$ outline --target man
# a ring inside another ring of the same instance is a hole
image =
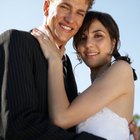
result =
[[[0,88],[1,94],[0,98],[1,102],[0,135],[2,140],[4,139],[9,140],[63,140],[68,139],[82,140],[99,139],[99,138],[86,133],[82,133],[77,136],[74,132],[74,128],[66,131],[52,124],[49,118],[48,111],[48,102],[47,98],[48,86],[48,64],[43,55],[40,49],[39,44],[35,38],[31,34],[27,32],[14,30],[9,30],[2,34],[0,38]],[[72,36],[76,34],[81,25],[87,10],[88,10],[92,3],[92,0],[44,0],[44,14],[45,16],[43,28],[45,33],[45,25],[49,26],[53,36],[59,46],[63,49],[67,42]],[[66,84],[66,88],[69,93],[75,93],[72,95],[68,95],[71,102],[77,95],[77,90],[70,62],[68,58],[68,64],[67,75],[65,75]]]
[[[48,109],[48,102],[47,98],[48,86],[48,63],[44,57],[40,48],[39,44],[35,38],[31,34],[27,32],[15,30],[10,30],[3,33],[0,37],[0,102],[1,100],[0,109],[0,140],[66,140],[93,140],[104,139],[89,134],[84,132],[80,134],[75,134],[75,128],[64,130],[52,124],[49,118]],[[81,25],[87,11],[91,7],[93,0],[44,0],[44,23],[41,29],[46,32],[45,28],[49,27],[52,34],[54,38],[62,53],[67,42],[72,36],[76,34]],[[65,85],[68,95],[70,102],[77,96],[77,90],[75,81],[72,70],[71,64],[69,59],[66,55],[67,61],[67,73],[64,73]],[[73,95],[68,94],[73,92]],[[66,61],[63,59],[64,63]]]

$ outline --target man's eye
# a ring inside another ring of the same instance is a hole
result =
[[[85,13],[78,12],[79,15],[83,17],[85,16]]]
[[[68,9],[70,8],[64,5],[61,5],[61,8],[69,10]]]

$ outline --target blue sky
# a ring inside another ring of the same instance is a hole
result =
[[[139,58],[140,52],[140,16],[139,11],[140,1],[138,0],[116,0],[118,1],[110,0],[96,0],[96,1],[92,8],[93,10],[97,10],[110,13],[118,24],[120,30],[121,40],[121,47],[120,51],[122,55],[128,53],[131,58],[133,62],[132,65],[136,70],[138,77],[138,78],[140,78],[140,66]],[[33,27],[37,27],[41,25],[43,21],[43,0],[21,0],[23,1],[17,0],[0,0],[0,33],[8,29],[13,28],[27,31],[33,28]],[[79,91],[83,91],[86,87],[90,85],[89,71],[86,66],[83,64],[75,68],[75,74],[76,80],[78,84]],[[140,114],[140,102],[139,104],[140,96],[140,79],[135,82],[135,101],[134,114]],[[74,67],[78,62],[76,59],[74,51],[72,48],[72,38],[68,43],[66,47],[68,55],[70,56],[73,66]]]

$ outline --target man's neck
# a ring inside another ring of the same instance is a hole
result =
[[[42,31],[46,36],[47,34],[47,32],[44,25],[40,26],[37,28]]]
[[[65,55],[65,45],[59,45],[55,42],[56,47],[60,50],[62,56]],[[45,25],[41,25],[43,26],[39,26],[38,29],[42,31],[44,34],[48,36],[48,35]]]

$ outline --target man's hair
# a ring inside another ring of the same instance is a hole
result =
[[[93,4],[94,4],[95,0],[88,0],[88,5],[89,5],[88,9],[91,9]]]

